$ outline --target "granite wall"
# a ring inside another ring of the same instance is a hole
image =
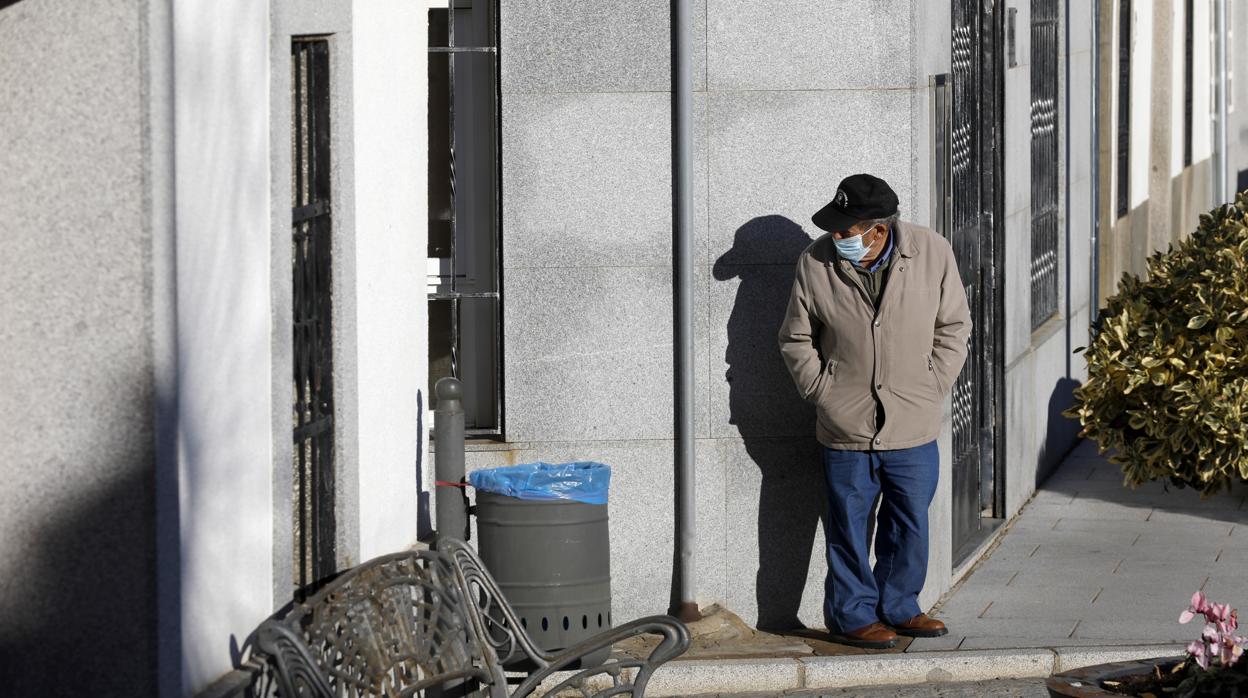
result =
[[[156,688],[156,632],[154,488],[156,390],[153,339],[153,234],[145,203],[147,181],[145,47],[147,13],[144,3],[104,0],[69,4],[46,0],[0,2],[0,249],[0,385],[0,442],[6,451],[0,469],[0,645],[0,684],[12,695],[76,695],[87,685],[96,695],[152,695]]]
[[[911,1],[754,3],[737,0],[695,2],[695,417],[698,501],[698,599],[725,604],[752,624],[822,624],[822,486],[812,410],[798,398],[775,346],[797,256],[820,232],[808,222],[844,176],[864,170],[886,178],[899,193],[903,217],[926,224],[930,190],[928,76],[948,71],[949,8]],[[506,444],[474,447],[469,468],[535,460],[597,459],[614,467],[611,502],[615,613],[620,619],[668,609],[673,563],[673,482],[669,19],[667,2],[557,3],[544,0],[502,0],[503,232]],[[931,604],[950,584],[948,425],[940,441],[946,457],[933,517],[932,571],[923,601]]]

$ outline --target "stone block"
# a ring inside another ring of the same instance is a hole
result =
[[[671,275],[667,267],[594,267],[574,269],[511,269],[506,277],[507,315],[505,326],[508,437],[519,441],[539,440],[672,439],[672,394]],[[695,374],[695,434],[706,435],[706,389]],[[695,366],[706,366],[706,314],[695,314]],[[695,282],[695,308],[706,301],[706,276],[698,273]]]
[[[674,537],[673,449],[671,440],[578,442],[563,441],[511,443],[509,449],[468,452],[469,470],[540,460],[557,463],[578,460],[595,460],[612,467],[609,507],[612,553],[613,616],[617,624],[646,615],[667,612],[670,599]],[[697,598],[705,605],[725,597],[724,518],[725,485],[723,469],[711,441],[697,440],[696,499],[698,537],[696,555]]]
[[[727,510],[728,493],[727,469],[717,441],[712,439],[699,439],[695,441],[697,496],[696,502],[697,548],[697,595],[700,605],[704,606],[727,599],[729,591],[729,578],[728,555],[731,539],[725,534],[728,529]],[[644,516],[644,512],[639,510],[635,515]]]
[[[1248,571],[1241,562],[1238,566],[1238,574],[1232,575],[1228,569],[1225,573],[1217,569],[1211,575],[1201,589],[1208,598],[1218,603],[1228,603],[1235,607],[1248,609],[1248,602],[1244,602],[1248,597]]]
[[[665,92],[671,89],[671,26],[670,3],[656,1],[559,3],[552,0],[506,0],[500,4],[501,22],[502,89],[505,93],[524,92]],[[693,3],[693,89],[705,90],[706,60],[706,0],[698,0]]]
[[[962,634],[952,631],[948,634],[940,637],[932,638],[915,638],[906,650],[907,653],[922,652],[947,651],[952,651],[960,649],[960,646],[965,638]]]
[[[804,247],[824,233],[809,221],[812,214],[831,200],[842,177],[859,172],[869,172],[885,179],[898,192],[902,218],[920,214],[909,209],[915,199],[911,168],[911,132],[914,127],[908,90],[793,92],[784,91],[711,93],[709,107],[710,189],[710,253],[715,264],[793,264]]]
[[[1076,180],[1076,184],[1069,190],[1071,231],[1069,239],[1072,267],[1069,271],[1070,286],[1069,291],[1071,308],[1082,309],[1083,313],[1075,312],[1076,317],[1071,317],[1071,328],[1070,332],[1072,347],[1087,346],[1089,342],[1086,308],[1089,302],[1090,272],[1087,263],[1081,262],[1090,258],[1091,210],[1091,187],[1088,180]],[[1081,354],[1072,358],[1072,367],[1086,368],[1086,363]]]
[[[1191,625],[1181,625],[1174,620],[1166,621],[1149,621],[1126,618],[1122,619],[1081,622],[1072,637],[1080,639],[1114,640],[1119,645],[1127,643],[1138,644],[1159,644],[1186,643],[1199,634],[1193,632]]]
[[[1113,575],[1113,571],[1120,561],[1112,557],[1101,557],[1082,561],[1077,574],[1073,574],[1069,568],[1046,561],[1031,560],[1029,565],[1023,567],[1018,575],[1009,583],[1010,587],[1024,589],[1054,587],[1076,589],[1087,589],[1105,585],[1104,581]]]
[[[1167,524],[1186,524],[1219,523],[1230,524],[1238,526],[1248,525],[1248,511],[1240,509],[1217,508],[1205,510],[1198,508],[1190,508],[1169,507],[1155,509],[1148,521]]]
[[[992,564],[986,564],[972,571],[968,577],[964,578],[958,591],[952,592],[956,594],[962,589],[988,589],[1005,586],[1020,572],[1019,566]]]
[[[995,651],[959,652],[955,655],[942,652],[919,652],[893,656],[876,655],[804,658],[800,660],[805,668],[806,688],[810,689],[860,686],[880,683],[880,677],[886,676],[890,684],[914,684],[953,681],[979,681],[999,678],[1036,677],[1048,676],[1053,670],[1055,655],[1051,652],[1042,650],[1025,652]]]
[[[1042,489],[1037,491],[1031,499],[1031,503],[1042,504],[1067,505],[1071,504],[1075,500],[1075,492],[1058,490]]]
[[[791,628],[800,623],[809,627],[822,627],[823,581],[826,569],[820,520],[826,506],[817,443],[810,437],[803,439],[773,439],[717,440],[716,454],[725,467],[725,481],[733,483],[726,491],[726,526],[722,535],[726,539],[727,603],[746,623],[763,628]]]
[[[707,45],[708,87],[712,90],[835,90],[914,87],[921,84],[915,72],[915,42],[910,41],[909,21],[912,3],[905,0],[883,0],[855,7],[850,12],[841,4],[806,0],[771,5],[743,0],[707,0]]]
[[[1145,521],[1153,511],[1151,507],[1135,508],[1118,505],[1111,503],[1095,502],[1073,507],[1047,504],[1035,504],[1028,507],[1029,513],[1045,517],[1055,517],[1064,519],[1072,519],[1122,521]]]
[[[799,663],[794,659],[720,659],[716,660],[678,660],[667,663],[653,674],[647,686],[646,693],[652,696],[678,696],[709,693],[734,693],[744,691],[764,691],[779,692],[802,687]]]
[[[1064,620],[1075,621],[1085,616],[1092,593],[1086,590],[1076,595],[1065,589],[1052,589],[1046,594],[1042,594],[1040,589],[1029,589],[1026,594],[1016,594],[996,600],[984,612],[980,618],[984,620],[1001,619],[1019,620],[1026,621],[1018,625],[1025,625],[1034,620]],[[1076,599],[1052,598],[1056,595],[1075,595]]]
[[[1006,71],[1004,100],[1005,158],[1006,175],[1005,180],[1004,204],[1007,217],[1023,213],[1030,227],[1031,191],[1032,126],[1031,121],[1031,83],[1030,68],[1024,64],[1031,56],[1019,52],[1020,66]],[[1019,36],[1029,36],[1029,30],[1018,31]],[[1030,251],[1025,257],[1030,261]],[[1020,23],[1020,29],[1027,27]],[[1008,176],[1015,172],[1018,176]]]
[[[1146,587],[1128,594],[1118,590],[1109,589],[1101,593],[1096,602],[1090,606],[1082,616],[1085,624],[1097,624],[1102,622],[1128,618],[1134,621],[1142,621],[1179,625],[1178,619],[1180,612],[1186,608],[1192,594],[1198,587],[1194,586],[1186,587],[1180,584],[1164,588],[1154,587]],[[1194,630],[1189,633],[1194,637],[1199,634],[1200,625],[1193,625]]]
[[[1028,358],[1019,359],[1030,349],[1031,334],[1030,315],[1031,290],[1030,283],[1031,237],[1030,216],[1027,210],[1008,213],[1005,223],[1005,261],[1006,267],[1003,271],[1005,288],[1005,307],[1022,311],[1007,313],[1005,325],[1005,362],[1008,367],[1007,381],[1023,381],[1027,386],[1018,396],[1023,399],[1030,394],[1031,369]],[[1027,424],[1027,420],[1021,419],[1012,423]]]
[[[1090,193],[1091,161],[1091,113],[1090,102],[1092,90],[1091,59],[1090,53],[1080,53],[1070,57],[1071,65],[1071,81],[1069,85],[1070,107],[1069,131],[1065,135],[1069,138],[1070,148],[1070,179],[1073,184]],[[1086,234],[1090,233],[1090,220],[1088,227],[1076,227],[1072,230]],[[1072,256],[1072,260],[1083,262],[1088,258]],[[1067,126],[1064,119],[1058,129],[1065,130]],[[1073,221],[1084,221],[1081,217]],[[1084,270],[1088,268],[1080,264]]]
[[[966,636],[959,647],[960,651],[1015,648],[1017,649],[1032,648],[1038,649],[1043,648],[1053,649],[1058,647],[1079,646],[1096,646],[1113,645],[1112,641],[1103,639],[1085,639],[1075,638],[1041,637],[991,636]]]
[[[1133,531],[1109,530],[1102,531],[1096,530],[1083,531],[1061,530],[1050,529],[1036,530],[1011,530],[1008,537],[1021,544],[1032,544],[1046,547],[1075,545],[1090,546],[1113,546],[1119,548],[1132,545],[1141,534]]]
[[[1095,4],[1081,4],[1070,7],[1069,38],[1068,52],[1074,54],[1090,52],[1093,38],[1093,30],[1096,18],[1094,12]],[[1065,22],[1063,17],[1063,27],[1065,27]]]
[[[1040,646],[1058,646],[1061,640],[1069,638],[1078,620],[1071,620],[1044,618],[1020,620],[993,618],[975,618],[961,621],[950,631],[966,635],[968,642],[973,638],[995,637],[1000,638],[1024,638],[1043,641],[1054,644]]]
[[[670,96],[665,93],[604,94],[516,94],[503,97],[503,179],[505,183],[503,264],[509,275],[515,269],[531,267],[668,266],[672,265],[671,152]],[[694,102],[696,120],[693,167],[695,265],[707,263],[705,123],[706,100],[699,96]]]
[[[1131,661],[1181,655],[1184,651],[1184,646],[1179,644],[1161,644],[1126,647],[1061,647],[1056,649],[1058,663],[1053,672],[1063,672],[1084,667],[1105,663]]]
[[[593,460],[607,464],[613,469],[608,501],[610,518],[613,618],[617,625],[645,615],[667,613],[670,597],[674,532],[674,496],[672,492],[673,452],[671,441],[648,440],[640,441],[549,442],[523,444],[522,455],[509,458],[510,462]],[[656,492],[655,482],[666,484]],[[705,482],[699,472],[699,486]]]
[[[1114,575],[1125,578],[1141,578],[1155,581],[1166,580],[1176,585],[1177,592],[1181,598],[1184,588],[1189,596],[1193,589],[1190,585],[1194,582],[1198,584],[1203,583],[1203,578],[1208,576],[1207,567],[1214,563],[1214,556],[1210,555],[1207,561],[1188,560],[1178,564],[1174,561],[1163,558],[1145,559],[1125,557]]]

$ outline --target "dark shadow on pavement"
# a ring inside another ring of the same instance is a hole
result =
[[[1063,377],[1056,384],[1051,392],[1046,411],[1046,427],[1038,458],[1035,481],[1037,487],[1054,473],[1067,455],[1078,443],[1079,422],[1060,414],[1074,404],[1073,390],[1081,384],[1071,378]]]

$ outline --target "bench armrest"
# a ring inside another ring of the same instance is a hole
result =
[[[663,639],[645,660],[610,658],[601,665],[579,671],[547,692],[555,696],[565,689],[575,689],[583,696],[591,696],[584,682],[591,677],[604,674],[612,675],[614,686],[598,693],[615,695],[627,693],[637,697],[642,696],[650,676],[660,665],[684,653],[690,645],[689,631],[684,623],[670,616],[655,615],[639,619],[592,637],[549,658],[549,665],[529,675],[517,688],[513,695],[517,697],[527,696],[535,690],[545,679],[591,653],[637,635],[650,634],[660,635]],[[624,669],[636,669],[636,674],[630,683]]]

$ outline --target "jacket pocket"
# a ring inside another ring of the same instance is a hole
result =
[[[829,385],[834,379],[836,368],[839,362],[835,359],[828,359],[824,364],[820,374],[814,387],[810,393],[806,398],[809,402],[817,404],[822,394],[827,390]]]
[[[928,378],[928,384],[938,397],[942,396],[942,391],[940,387],[934,365],[934,360],[930,352],[925,355]]]

